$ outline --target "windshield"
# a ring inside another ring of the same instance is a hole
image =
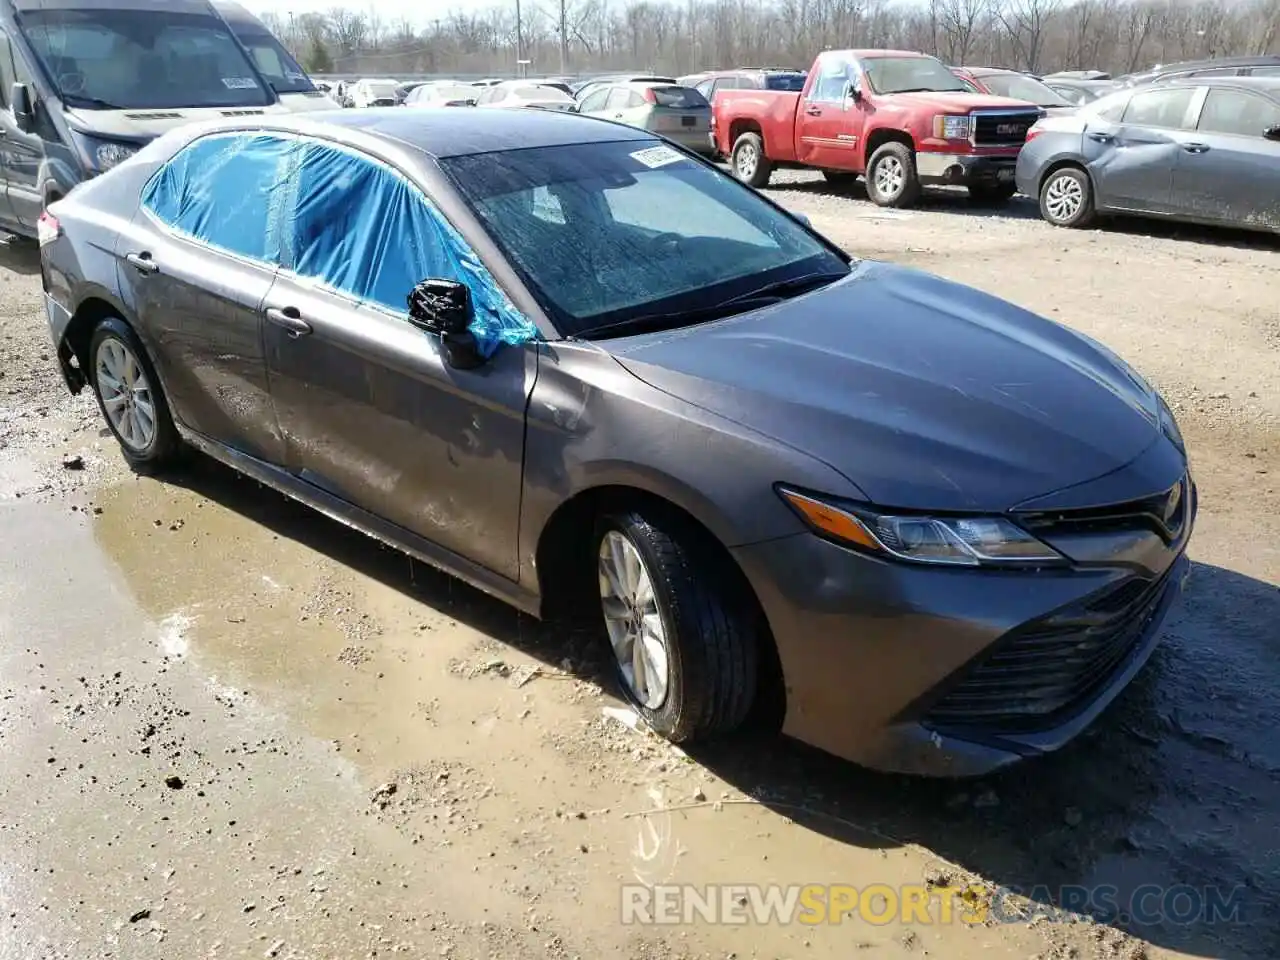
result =
[[[265,106],[274,100],[222,20],[211,15],[175,13],[158,8],[136,10],[100,7],[89,10],[43,9],[22,11],[18,23],[61,98],[68,106],[91,109],[155,109]]]
[[[567,102],[572,101],[572,97],[556,87],[545,85],[518,86],[511,90],[511,95],[523,100],[532,100],[554,102]]]
[[[966,85],[939,61],[931,57],[869,57],[862,61],[864,69],[874,91],[883,94],[920,91],[951,92],[968,92]]]
[[[650,87],[657,106],[678,109],[702,109],[710,106],[704,96],[696,90],[691,88],[678,86]]]
[[[300,66],[271,33],[260,27],[244,25],[232,25],[237,37],[248,50],[259,71],[278,93],[304,93],[313,91],[317,88]]]
[[[477,95],[477,88],[471,86],[435,84],[428,84],[417,87],[409,93],[406,99],[406,105],[437,105],[445,101],[474,99]]]
[[[765,89],[794,92],[799,92],[803,90],[806,80],[806,75],[802,73],[795,74],[770,74],[765,77]]]
[[[565,337],[590,328],[656,314],[676,314],[709,308],[766,284],[818,274],[848,273],[846,260],[747,187],[662,142],[633,140],[502,151],[441,159],[440,163],[483,225]],[[684,326],[677,317],[665,326]]]
[[[979,82],[994,95],[1016,99],[1047,107],[1074,106],[1074,104],[1039,80],[1020,74],[991,74],[978,77]]]

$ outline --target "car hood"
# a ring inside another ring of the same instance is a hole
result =
[[[1034,105],[1022,100],[964,91],[951,92],[917,92],[888,95],[883,104],[878,104],[877,109],[898,105],[905,109],[912,110],[922,109],[954,113],[985,109],[989,110],[996,109],[1004,110],[1015,109],[1034,111],[1040,109]]]
[[[861,260],[848,278],[806,295],[745,314],[685,329],[616,340],[605,345],[626,369],[649,385],[748,427],[821,460],[843,474],[875,504],[908,509],[1004,511],[1024,501],[1102,476],[1133,460],[1160,435],[1151,389],[1102,347],[1064,327],[980,291],[909,268]]]
[[[271,115],[289,112],[280,102],[268,105],[242,108],[183,107],[176,108],[104,110],[66,109],[65,114],[73,130],[88,136],[100,138],[122,138],[142,142],[150,141],[174,129],[195,122],[223,119],[238,116]]]

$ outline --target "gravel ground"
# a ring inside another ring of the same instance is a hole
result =
[[[882,211],[809,175],[779,174],[769,192],[854,253],[915,265],[995,292],[1100,338],[1158,385],[1178,412],[1203,495],[1192,582],[1150,667],[1087,737],[1052,759],[976,784],[919,783],[873,775],[780,741],[686,754],[626,726],[597,652],[205,462],[161,483],[127,474],[88,397],[69,398],[59,381],[41,314],[38,269],[30,246],[0,248],[0,647],[0,960],[58,957],[631,957],[779,957],[1116,958],[1280,956],[1280,862],[1274,853],[1280,829],[1280,657],[1280,317],[1275,296],[1276,240],[1128,223],[1090,233],[1052,230],[1023,202],[993,213],[941,191],[915,212]],[[637,928],[619,924],[619,882],[982,883],[1061,900],[1063,884],[1216,887],[1242,906],[1236,920],[1147,923],[1106,913],[1064,924],[1030,915],[981,925]]]

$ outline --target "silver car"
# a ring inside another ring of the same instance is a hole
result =
[[[1016,165],[1016,182],[1021,194],[1039,198],[1042,217],[1056,226],[1085,227],[1100,214],[1119,213],[1280,232],[1280,78],[1225,77],[1183,81],[1123,90],[1082,107],[1076,115],[1044,118],[1031,128]]]
[[[712,148],[710,137],[711,107],[706,98],[696,90],[674,84],[642,82],[619,82],[590,92],[579,102],[578,113],[617,121],[661,135],[695,152],[709,154]]]

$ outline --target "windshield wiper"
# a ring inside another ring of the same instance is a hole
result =
[[[803,275],[775,282],[710,305],[686,310],[642,315],[586,328],[573,334],[572,339],[584,339],[605,333],[621,335],[651,332],[718,319],[742,312],[752,306],[769,304],[786,298],[788,294],[796,295],[842,278],[846,273],[820,273]]]
[[[74,94],[63,94],[62,99],[70,106],[91,109],[114,110],[125,109],[118,105],[99,98]]]

